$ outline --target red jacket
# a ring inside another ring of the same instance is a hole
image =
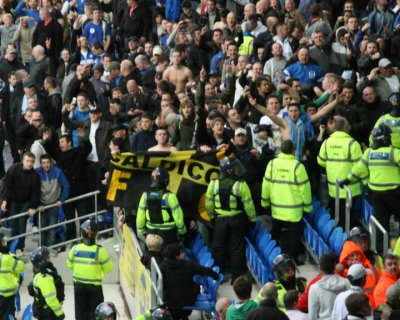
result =
[[[305,290],[301,295],[296,305],[296,308],[305,313],[308,313],[308,299],[309,291],[312,285],[320,280],[324,275],[322,273],[311,280],[308,284]]]

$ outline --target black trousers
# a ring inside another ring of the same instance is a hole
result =
[[[360,226],[361,224],[360,218],[361,218],[360,214],[356,211],[358,202],[361,201],[360,195],[355,197],[353,197],[352,203],[352,207],[350,213],[350,229],[356,226]],[[345,230],[345,226],[346,206],[346,200],[344,199],[339,199],[339,221],[337,226],[338,226],[342,227],[344,231]],[[335,219],[335,198],[330,197],[330,214],[332,219]]]
[[[98,305],[104,301],[103,291],[101,285],[99,286],[87,284],[75,283],[74,286],[75,310],[75,320],[95,320],[95,310]]]
[[[277,245],[281,247],[283,253],[289,254],[293,259],[297,260],[299,253],[300,249],[301,241],[300,242],[302,231],[302,221],[296,222],[292,222],[284,221],[272,218],[271,238],[276,241]],[[287,229],[287,236],[284,241],[280,242],[283,228]]]
[[[12,315],[14,320],[15,317],[15,310],[16,312],[15,303],[15,295],[14,295],[10,297],[4,297],[0,295],[0,320],[9,320],[9,315]]]
[[[246,264],[245,247],[246,249],[245,240],[245,236],[248,223],[243,213],[232,217],[219,217],[216,219],[213,236],[212,245],[212,253],[215,260],[215,265],[218,265],[222,271],[228,269],[231,271],[233,279],[247,271]]]
[[[64,205],[65,218],[66,220],[67,221],[75,218],[75,210],[77,211],[78,215],[78,217],[85,215],[89,213],[87,203],[87,199],[84,199]],[[66,239],[69,240],[76,238],[77,234],[76,233],[76,221],[69,223],[66,224]],[[73,197],[75,196],[70,196]]]
[[[398,204],[399,199],[400,195],[400,188],[394,190],[382,191],[371,191],[371,197],[373,209],[373,214],[375,217],[390,235],[390,218],[391,215],[394,214],[396,218],[399,217],[400,210]],[[377,227],[377,238],[376,236],[377,243],[376,250],[381,256],[383,252],[383,235]],[[389,235],[388,239],[390,242],[390,237]]]

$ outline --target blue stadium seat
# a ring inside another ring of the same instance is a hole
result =
[[[198,262],[200,262],[200,260],[205,254],[209,253],[209,251],[208,247],[204,245],[199,251],[197,251],[193,252],[195,259]]]
[[[362,212],[363,216],[364,224],[367,225],[369,224],[369,220],[372,213],[373,212],[372,207],[367,200],[364,199],[363,202],[363,208]]]
[[[22,320],[31,320],[33,317],[33,313],[31,304],[29,304],[25,309],[22,316]],[[12,317],[11,319],[13,319]]]
[[[199,252],[205,247],[205,243],[203,239],[200,237],[201,238],[197,239],[193,246],[192,251],[194,256],[196,257]]]
[[[211,259],[211,253],[207,250],[203,255],[199,256],[199,264],[204,266],[209,259]]]
[[[268,262],[268,266],[271,271],[272,269],[272,265],[273,261],[281,252],[281,248],[279,247],[275,247],[272,251],[270,255],[269,254]]]
[[[270,233],[266,233],[262,238],[259,243],[256,243],[256,245],[258,249],[262,256],[264,250],[267,246],[271,240],[271,235]]]
[[[259,232],[260,228],[261,226],[262,228],[262,224],[260,220],[256,220],[258,221],[256,222],[253,229],[251,230],[250,235],[251,240],[254,241],[258,232]]]
[[[254,239],[254,243],[257,247],[257,245],[261,240],[264,235],[268,233],[267,229],[265,227],[261,227],[257,233],[255,240]]]
[[[326,208],[325,208],[321,206],[322,207],[319,207],[317,211],[316,210],[314,217],[313,215],[312,226],[316,228],[318,221],[323,214],[327,213],[327,212]]]
[[[316,229],[319,235],[322,235],[323,231],[326,226],[326,225],[330,219],[330,215],[329,213],[325,213],[321,215],[317,222],[317,227]]]
[[[202,238],[200,234],[201,233],[196,232],[191,240],[189,244],[190,249],[193,250],[193,248],[196,242],[200,240],[200,237],[202,240]]]
[[[335,221],[334,219],[330,219],[325,225],[321,231],[321,233],[320,233],[324,241],[327,242],[332,231],[335,227]]]
[[[331,234],[329,238],[328,243],[330,248],[334,253],[334,250],[335,242],[340,233],[343,233],[343,229],[340,227],[336,227]]]
[[[342,232],[340,233],[339,233],[335,241],[333,250],[336,255],[339,256],[342,250],[344,242],[347,240],[347,234],[343,232]]]
[[[262,256],[266,263],[268,263],[269,256],[270,256],[273,250],[276,246],[276,242],[275,240],[271,240],[267,245],[262,252]]]

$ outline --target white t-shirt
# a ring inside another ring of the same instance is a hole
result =
[[[389,85],[393,93],[394,92],[399,92],[400,86],[400,84],[397,76],[395,75],[390,76],[392,77],[385,77],[385,79]]]
[[[304,313],[299,310],[290,310],[286,311],[286,314],[290,320],[309,320],[308,314]]]
[[[100,122],[101,121],[99,121],[95,123],[91,123],[90,130],[89,139],[91,143],[92,147],[92,151],[90,153],[87,157],[87,160],[90,161],[95,162],[99,162],[96,146],[96,139],[95,141],[96,132],[99,126]]]
[[[278,156],[281,152],[282,133],[281,132],[280,127],[271,120],[268,116],[265,115],[261,117],[259,124],[271,125],[272,135],[273,133],[273,139],[275,147],[275,156]],[[277,116],[282,117],[282,111],[281,110]]]

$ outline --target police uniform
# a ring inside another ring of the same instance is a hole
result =
[[[246,272],[245,241],[245,236],[247,223],[243,213],[246,213],[248,220],[252,222],[256,222],[256,214],[254,205],[248,184],[242,180],[235,180],[231,178],[223,178],[225,179],[212,180],[209,184],[206,195],[205,208],[211,219],[215,219],[215,224],[213,236],[212,251],[215,262],[223,270],[227,267],[232,271],[232,279]]]
[[[38,318],[40,320],[49,320],[64,319],[65,316],[61,304],[64,300],[64,284],[54,267],[52,268],[47,268],[35,274],[33,279],[29,287],[29,293],[34,296],[34,301],[32,309],[34,317]]]
[[[262,188],[261,205],[266,208],[271,206],[272,218],[272,224],[271,235],[279,244],[282,228],[285,226],[289,228],[288,233],[288,239],[287,248],[281,248],[296,260],[299,252],[299,240],[301,236],[301,220],[304,212],[312,212],[312,207],[311,188],[307,173],[303,164],[292,154],[281,153],[278,157],[270,161],[267,167],[263,181]]]
[[[24,270],[25,267],[23,262],[13,255],[6,253],[0,253],[0,320],[8,320],[10,315],[14,316],[15,312],[15,296],[18,290],[20,282],[20,275]]]
[[[111,273],[113,269],[113,264],[106,250],[102,246],[95,244],[89,245],[83,243],[73,246],[70,251],[67,262],[67,266],[73,270],[73,276],[75,300],[75,316],[76,320],[94,320],[94,313],[96,308],[104,299],[102,288],[102,283],[104,276],[104,274]]]
[[[319,166],[326,168],[326,171],[328,183],[328,188],[330,199],[331,216],[334,218],[335,210],[336,186],[336,179],[342,180],[345,179],[351,170],[358,161],[362,155],[361,145],[347,133],[342,131],[335,131],[328,139],[323,142],[317,159]],[[343,227],[345,226],[345,206],[346,192],[343,188],[339,190],[340,206],[339,225]],[[353,204],[358,201],[362,191],[362,185],[360,181],[354,181],[348,186],[351,191],[353,199]],[[354,210],[355,206],[353,205],[350,220],[351,226],[358,225],[357,218]]]
[[[140,234],[154,233],[160,235],[164,241],[164,247],[171,243],[177,242],[177,234],[182,235],[186,234],[186,228],[184,222],[184,216],[178,200],[175,194],[167,190],[160,188],[151,188],[151,190],[143,193],[140,200],[137,215],[137,227]]]
[[[375,124],[374,128],[378,127],[380,124],[384,124],[390,128],[392,132],[391,133],[391,137],[392,145],[396,148],[400,148],[400,117],[398,116],[394,116],[389,113],[380,117]],[[373,139],[371,135],[370,137],[370,145],[372,145],[373,141]]]
[[[374,215],[386,230],[390,230],[390,214],[398,215],[398,200],[400,196],[400,150],[391,146],[386,146],[375,149],[370,148],[365,151],[361,159],[348,175],[348,180],[353,181],[364,179],[368,181],[368,187],[371,192],[371,197],[374,211]],[[383,241],[380,231],[377,237],[377,250],[382,253],[382,245]]]

